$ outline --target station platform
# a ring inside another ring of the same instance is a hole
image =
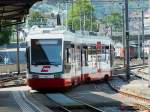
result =
[[[21,112],[21,111],[18,105],[15,101],[10,91],[0,91],[0,112]]]
[[[30,88],[26,86],[22,86],[18,87],[14,87],[6,88],[1,88],[0,91],[0,112],[54,112],[50,110],[44,106],[39,103],[29,96],[30,94],[29,92]]]

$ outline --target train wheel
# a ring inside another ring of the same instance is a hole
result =
[[[71,88],[75,87],[75,81],[72,81],[72,83]]]
[[[109,76],[107,75],[105,75],[104,78],[105,81],[108,81],[109,80]]]
[[[87,78],[86,78],[85,82],[87,83],[91,82],[91,78],[89,77]]]

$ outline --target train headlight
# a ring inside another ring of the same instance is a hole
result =
[[[32,78],[35,79],[39,78],[39,76],[37,75],[32,75]]]
[[[54,78],[61,78],[61,75],[59,74],[54,74]]]

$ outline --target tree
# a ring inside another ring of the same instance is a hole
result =
[[[9,44],[10,42],[10,38],[12,34],[13,30],[13,28],[11,24],[11,21],[1,21],[1,25],[0,28],[1,26],[0,31],[0,45]]]
[[[69,29],[78,30],[82,29],[83,31],[84,27],[86,31],[90,31],[91,30],[91,26],[94,27],[93,30],[96,31],[99,29],[96,29],[96,16],[95,18],[93,11],[94,13],[94,9],[90,1],[88,0],[77,0],[75,1],[74,1],[70,7],[68,15],[69,19],[68,20],[68,25]],[[91,23],[91,19],[92,21],[92,26]]]
[[[103,21],[106,22],[104,23],[108,25],[106,26],[110,26],[111,24],[112,27],[113,32],[114,31],[118,31],[118,32],[122,31],[122,26],[123,22],[122,24],[122,18],[121,14],[116,12],[112,12],[111,15],[106,16]]]
[[[46,24],[46,20],[43,15],[39,12],[35,11],[32,11],[32,12],[29,17],[28,19],[28,23],[31,28],[33,25],[45,25]]]

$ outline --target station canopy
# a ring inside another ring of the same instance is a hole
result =
[[[17,21],[16,24],[19,20],[20,22],[25,16],[25,15],[29,14],[29,10],[32,6],[33,4],[39,1],[43,1],[41,0],[0,0],[0,21]]]

